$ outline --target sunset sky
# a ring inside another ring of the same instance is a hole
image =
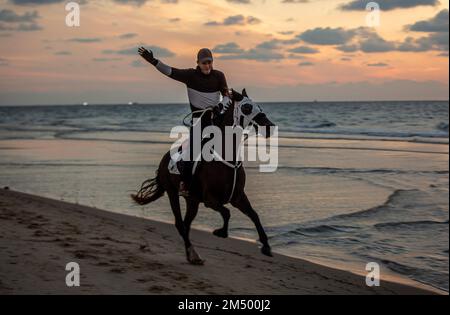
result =
[[[139,44],[154,50],[155,56],[171,66],[182,68],[195,67],[196,53],[202,47],[211,47],[215,56],[215,68],[225,72],[229,86],[240,90],[245,87],[252,98],[261,101],[361,100],[385,100],[448,99],[449,91],[448,0],[378,0],[381,10],[379,27],[373,27],[366,24],[365,6],[369,1],[356,0],[94,0],[81,0],[81,27],[67,27],[65,5],[69,1],[53,0],[0,0],[0,105],[33,104],[120,103],[132,101],[144,103],[173,102],[188,102],[184,85],[163,76],[150,65],[143,62],[137,54]]]

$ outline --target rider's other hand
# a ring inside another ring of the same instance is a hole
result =
[[[222,112],[224,112],[229,108],[232,103],[232,101],[228,96],[224,96],[222,101],[221,101],[219,105],[221,105],[222,109],[221,107]]]
[[[139,55],[143,58],[150,63],[154,62],[155,58],[154,59],[153,53],[150,49],[150,51],[143,47],[140,47],[138,50]]]

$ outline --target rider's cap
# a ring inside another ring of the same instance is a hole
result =
[[[213,59],[212,52],[207,48],[203,48],[201,49],[200,49],[197,55],[197,61],[201,63],[207,61],[211,61],[212,63]]]

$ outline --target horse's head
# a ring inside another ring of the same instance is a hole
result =
[[[250,126],[254,126],[257,131],[259,127],[265,127],[266,129],[264,135],[267,138],[271,136],[273,131],[273,127],[275,126],[267,117],[260,106],[253,101],[247,94],[245,89],[240,93],[232,89],[231,98],[233,101],[234,106],[232,107],[233,115],[234,125],[238,125],[244,129]]]

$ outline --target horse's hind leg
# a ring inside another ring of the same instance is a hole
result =
[[[185,245],[186,252],[186,256],[189,263],[199,265],[203,264],[204,262],[196,252],[193,246],[190,241],[188,232],[183,221],[180,206],[179,197],[175,190],[172,192],[168,193],[171,206],[173,213],[175,217],[175,225],[179,233],[182,237],[184,241]]]
[[[230,217],[230,213],[229,209],[228,209],[222,205],[220,205],[212,208],[213,210],[218,211],[221,215],[223,219],[223,227],[219,229],[214,230],[213,233],[215,235],[222,238],[227,238],[228,236],[228,226]]]
[[[231,202],[232,205],[237,208],[251,219],[255,225],[259,236],[259,239],[263,246],[261,249],[262,253],[267,256],[272,256],[271,251],[270,245],[269,245],[267,236],[261,223],[258,215],[251,205],[251,204],[244,192],[239,198]]]

